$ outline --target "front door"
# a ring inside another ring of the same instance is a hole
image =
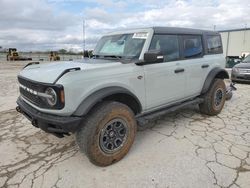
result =
[[[164,62],[144,65],[145,78],[146,94],[146,102],[147,110],[152,110],[181,100],[186,97],[185,93],[187,78],[184,67],[184,62],[180,60],[180,52],[179,37],[176,35],[164,35],[160,34],[160,35],[154,34],[149,50],[155,50],[153,49],[159,50],[163,53],[164,57]]]

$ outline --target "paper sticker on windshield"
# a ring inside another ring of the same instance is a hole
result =
[[[148,37],[148,33],[146,32],[140,32],[138,33],[134,33],[133,37],[131,38],[138,39],[146,39]]]

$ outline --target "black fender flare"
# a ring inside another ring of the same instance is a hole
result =
[[[224,69],[217,67],[213,69],[209,72],[209,73],[204,83],[201,93],[202,94],[206,93],[210,87],[210,86],[215,78],[225,79],[229,79],[229,75],[227,71]]]
[[[138,104],[140,109],[139,109],[141,112],[142,107],[140,102],[138,98],[131,92],[129,90],[122,87],[114,86],[110,87],[107,87],[96,91],[85,98],[77,108],[73,114],[75,116],[83,116],[87,114],[97,103],[101,101],[105,98],[115,94],[124,94],[128,95],[134,99],[135,99]]]

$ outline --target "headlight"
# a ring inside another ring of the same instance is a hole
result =
[[[57,103],[57,95],[54,89],[50,87],[46,89],[45,92],[46,94],[50,96],[51,97],[46,98],[47,102],[50,106],[55,106]]]

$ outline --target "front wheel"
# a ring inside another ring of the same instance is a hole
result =
[[[211,85],[207,93],[203,96],[204,100],[204,102],[199,105],[200,111],[202,113],[208,115],[216,115],[220,113],[224,106],[224,105],[226,98],[226,87],[223,79],[215,79]]]
[[[76,133],[76,137],[77,143],[81,151],[85,153],[91,162],[99,166],[107,166],[112,164],[122,159],[128,152],[134,141],[136,133],[137,127],[136,121],[133,113],[129,107],[121,103],[117,102],[104,102],[94,108],[90,113],[87,119],[83,124],[79,131]]]

